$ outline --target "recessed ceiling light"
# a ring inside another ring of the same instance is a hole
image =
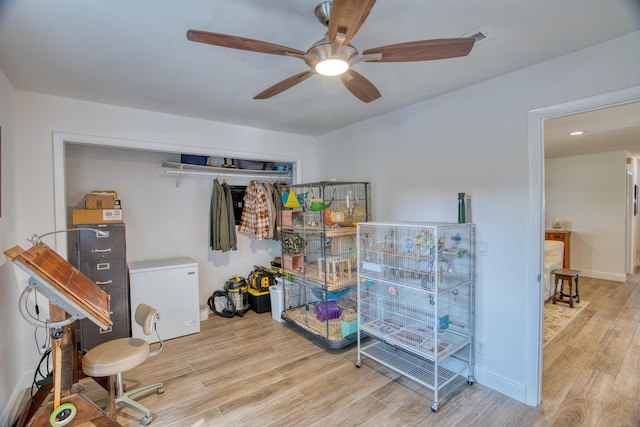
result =
[[[570,133],[571,136],[576,136],[584,134],[584,131],[575,131]]]

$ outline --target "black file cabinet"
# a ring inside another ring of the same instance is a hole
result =
[[[77,232],[76,238],[71,247],[70,260],[77,268],[110,295],[111,319],[113,323],[112,327],[106,331],[86,319],[77,322],[77,334],[80,351],[85,352],[99,344],[114,339],[131,336],[130,321],[129,287],[126,256],[126,229],[125,224],[100,224],[98,225],[81,225],[77,228],[86,228],[102,231],[82,230]]]

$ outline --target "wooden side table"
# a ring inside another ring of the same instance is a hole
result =
[[[578,304],[580,302],[578,281],[579,277],[579,270],[566,269],[556,269],[550,273],[555,275],[555,285],[553,299],[553,305],[557,302],[568,303],[572,309],[574,306],[574,298]],[[564,281],[568,281],[569,287],[569,294],[564,294]],[[574,295],[573,288],[575,282],[575,293]],[[558,292],[558,286],[560,283],[560,289]]]

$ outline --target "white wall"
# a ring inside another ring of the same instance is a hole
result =
[[[0,254],[0,324],[6,335],[5,339],[0,340],[0,421],[0,425],[9,425],[24,390],[16,385],[22,384],[21,374],[32,367],[25,365],[23,358],[27,346],[33,343],[33,330],[22,318],[18,310],[18,300],[22,287],[19,283],[23,276],[4,255]],[[4,251],[18,244],[25,247],[23,239],[18,240],[17,230],[19,222],[17,203],[16,169],[15,156],[17,141],[15,137],[15,91],[6,78],[0,70],[0,124],[1,130],[0,163],[0,190],[1,204],[0,227],[0,253]]]
[[[528,266],[539,260],[540,253],[533,251],[528,232],[534,213],[530,211],[529,188],[528,111],[640,84],[640,56],[628,54],[640,49],[640,32],[616,40],[500,77],[350,126],[320,137],[318,163],[327,175],[339,178],[358,177],[372,182],[374,213],[375,220],[456,221],[456,194],[461,191],[472,195],[472,219],[477,225],[477,239],[488,241],[488,256],[477,258],[476,331],[477,341],[484,342],[485,354],[476,354],[476,374],[478,381],[517,399],[536,404],[535,373],[529,372],[536,355],[535,337],[529,335],[541,302],[530,300],[531,289],[539,293],[538,271],[527,274]],[[427,79],[424,84],[438,84]]]
[[[563,228],[571,230],[571,267],[580,270],[583,276],[621,281],[625,281],[626,199],[626,151],[614,152],[547,159],[545,163],[546,203],[546,224],[549,229],[554,218],[560,220]]]

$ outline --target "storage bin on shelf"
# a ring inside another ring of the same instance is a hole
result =
[[[198,155],[185,154],[181,154],[181,157],[180,162],[184,164],[189,164],[203,166],[207,165],[208,160],[208,156]]]

